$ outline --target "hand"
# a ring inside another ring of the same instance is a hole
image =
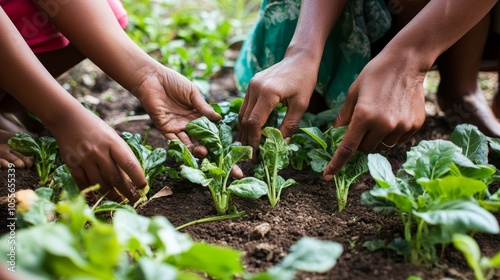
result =
[[[252,79],[249,84],[239,115],[240,130],[237,139],[244,145],[249,145],[253,147],[253,159],[256,160],[261,134],[261,130],[273,110],[280,101],[288,107],[286,115],[280,127],[280,130],[284,138],[290,137],[295,131],[302,116],[307,109],[317,80],[317,67],[302,56],[296,56],[289,58],[285,57],[282,61],[256,74]]]
[[[423,80],[425,76],[425,71],[410,69],[409,64],[379,55],[375,58],[365,67],[349,89],[346,101],[338,115],[335,121],[334,127],[350,125],[336,152],[324,171],[323,176],[328,182],[349,160],[356,151],[360,150],[367,153],[378,149],[386,149],[396,143],[405,141],[421,127],[425,119],[425,103],[423,85]]]
[[[192,82],[183,76],[176,72],[163,66],[159,67],[143,78],[134,93],[152,119],[155,125],[165,137],[171,140],[180,140],[189,148],[194,155],[199,156],[205,156],[207,152],[206,148],[193,139],[190,138],[185,131],[186,125],[188,122],[204,115],[212,121],[219,121],[221,117],[203,98],[201,94]]]
[[[133,153],[123,139],[107,124],[85,108],[76,108],[73,115],[68,115],[67,119],[61,121],[56,125],[48,128],[57,140],[62,158],[68,167],[78,186],[82,189],[100,183],[99,193],[106,196],[110,199],[119,202],[123,201],[122,195],[134,203],[141,197],[136,189],[143,189],[147,183],[145,177],[138,161]]]

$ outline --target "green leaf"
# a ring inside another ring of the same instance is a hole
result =
[[[158,262],[151,258],[142,257],[137,263],[137,266],[127,275],[128,279],[154,280],[163,279],[178,279],[179,273],[177,269],[173,266],[169,264],[163,263]]]
[[[383,156],[379,154],[368,154],[368,167],[370,174],[378,185],[382,188],[396,188],[397,186],[396,178],[393,173],[392,168],[388,160]]]
[[[342,140],[348,128],[348,126],[343,126],[339,127],[336,128],[332,127],[331,127],[324,133],[325,137],[327,137],[329,144],[329,146],[332,148],[331,153],[335,152],[335,151]]]
[[[451,165],[450,154],[452,155],[456,152],[461,154],[461,149],[449,141],[443,140],[435,140],[425,141],[426,140],[420,142],[417,146],[411,148],[407,153],[407,159],[402,168],[409,174],[417,178],[424,177],[431,179],[438,177],[448,170]],[[432,178],[428,176],[433,176]]]
[[[490,259],[490,263],[491,267],[500,268],[500,250],[497,254]]]
[[[416,179],[423,178],[433,179],[441,177],[449,171],[453,162],[454,155],[458,148],[453,144],[451,142],[439,140],[434,147],[434,148],[421,154],[420,158],[416,162],[416,166],[415,175]]]
[[[211,180],[212,179],[207,179],[205,175],[201,170],[182,165],[180,168],[181,168],[180,175],[184,178],[188,179],[190,182],[204,186],[208,186],[210,184]]]
[[[193,168],[198,168],[197,160],[196,159],[191,153],[187,147],[179,140],[170,140],[168,146],[168,155],[175,159],[177,163],[182,161],[186,166]]]
[[[100,204],[94,207],[93,210],[94,213],[107,212],[122,210],[128,211],[132,213],[136,213],[135,209],[131,206],[126,204],[122,204],[112,201],[105,201]]]
[[[232,128],[229,126],[223,123],[219,126],[219,136],[222,146],[223,147],[227,147],[231,145],[233,141],[233,139]]]
[[[143,256],[153,256],[151,245],[154,241],[154,236],[148,232],[150,221],[148,218],[122,210],[119,210],[115,212],[113,219],[113,225],[118,240],[125,250],[135,254],[139,254]]]
[[[312,168],[315,172],[322,173],[333,156],[326,151],[321,149],[315,149],[313,150],[309,151],[307,155],[311,159],[310,163]]]
[[[452,231],[459,233],[464,233],[468,231],[474,231],[495,234],[500,232],[498,222],[495,217],[491,213],[474,203],[469,201],[456,200],[442,203],[431,208],[426,212],[419,212],[413,211],[413,214],[424,220],[429,224],[434,225],[440,225],[448,228]]]
[[[343,248],[342,245],[336,242],[328,241],[324,241],[308,237],[302,237],[297,243],[291,246],[289,254],[283,259],[279,265],[281,267],[290,270],[299,270],[303,271],[324,273],[333,268],[337,261],[343,252]]]
[[[268,168],[270,170],[280,170],[289,165],[288,157],[289,151],[288,145],[284,139],[280,131],[273,127],[265,127],[264,130],[266,137],[264,144],[259,150],[261,159]]]
[[[216,246],[204,243],[195,243],[188,251],[183,253],[168,261],[170,263],[181,269],[185,269],[203,272],[218,279],[234,279],[235,276],[243,272],[243,266],[240,260],[242,256],[241,253],[233,249]]]
[[[255,199],[267,194],[268,190],[267,184],[263,181],[253,177],[247,177],[242,179],[233,181],[228,188],[229,191],[234,194],[241,197]]]
[[[86,254],[95,267],[101,267],[105,269],[112,270],[118,263],[121,256],[122,250],[112,226],[101,223],[97,223],[83,232],[82,236],[84,243]]]
[[[461,124],[456,126],[456,127],[450,136],[450,141],[456,145],[462,148],[462,153],[468,158],[476,164],[484,164],[488,162],[488,140],[486,136],[475,126],[470,124]]]
[[[478,265],[481,257],[481,252],[479,247],[475,240],[468,235],[458,233],[453,235],[452,240],[454,247],[461,252],[466,258],[469,265],[473,264]]]
[[[319,128],[315,127],[311,127],[307,128],[300,128],[300,130],[304,132],[319,144],[320,144],[324,151],[325,150],[327,149],[327,143],[325,137],[324,137],[322,132]]]
[[[13,137],[8,140],[8,143],[9,147],[25,156],[36,156],[41,159],[41,149],[38,143],[28,134],[23,132],[19,132]]]
[[[380,198],[386,199],[390,201],[401,211],[407,213],[411,213],[413,208],[412,202],[409,196],[401,192],[399,189],[395,188],[386,189],[382,188],[377,188],[370,191],[370,194],[375,197]]]
[[[472,198],[474,194],[484,191],[487,187],[485,183],[482,181],[465,177],[446,176],[446,177],[441,178],[430,181],[418,181],[419,183],[431,196],[433,200],[445,201],[454,200],[462,198]]]
[[[242,160],[251,159],[252,157],[252,147],[248,146],[232,146],[227,154],[224,156],[222,165],[222,169],[227,175],[231,171],[232,167],[238,162]]]
[[[65,190],[68,195],[68,198],[73,198],[79,195],[80,194],[80,190],[69,171],[69,170],[65,164],[64,164],[55,169],[54,173],[53,174],[54,188],[60,188],[64,190]]]
[[[177,255],[186,252],[192,247],[194,243],[191,239],[189,235],[184,233],[178,232],[175,228],[165,217],[161,216],[151,218],[149,227],[148,232],[152,234],[155,238],[157,242],[155,247],[157,250],[157,256],[168,257],[166,256]]]
[[[364,242],[362,246],[365,248],[366,248],[371,252],[386,248],[386,245],[384,240],[378,239],[377,240],[367,241]]]
[[[204,116],[197,119],[190,121],[186,126],[187,131],[190,136],[195,138],[199,140],[212,154],[217,155],[222,154],[223,148],[221,140],[219,134],[219,130],[215,124],[210,121],[207,117]]]
[[[374,212],[385,216],[391,216],[395,214],[396,213],[396,209],[394,203],[386,199],[376,197],[370,194],[370,192],[364,192],[361,196],[361,204],[365,206],[372,207]]]
[[[475,240],[471,237],[467,235],[458,233],[453,235],[452,240],[454,247],[463,254],[468,263],[469,267],[471,267],[474,272],[477,279],[483,279],[480,265],[481,255],[480,249]]]

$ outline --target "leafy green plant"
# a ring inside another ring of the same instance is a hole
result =
[[[129,25],[127,29],[128,35],[146,51],[162,63],[179,72],[197,84],[202,92],[207,93],[203,89],[208,87],[208,77],[219,70],[226,64],[224,53],[229,48],[232,25],[229,19],[221,15],[221,11],[216,9],[207,9],[206,5],[201,5],[195,2],[174,0],[170,1],[144,0],[139,1],[125,0],[123,4],[129,13]]]
[[[314,142],[318,143],[320,147],[311,150],[307,153],[310,159],[311,168],[317,172],[323,172],[329,162],[333,156],[343,138],[345,133],[347,130],[347,126],[336,128],[332,127],[323,133],[318,127],[305,128],[301,128],[301,131],[305,132]],[[367,158],[365,154],[359,151],[357,151],[349,161],[342,168],[338,173],[334,175],[333,179],[335,183],[335,194],[338,204],[339,213],[346,207],[347,203],[348,194],[350,186],[356,182],[360,176],[368,171],[367,164]]]
[[[500,139],[485,136],[477,127],[469,124],[462,124],[457,126],[450,136],[450,141],[462,149],[464,155],[477,166],[475,167],[460,167],[461,172],[468,176],[480,179],[489,187],[494,182],[500,181],[500,171],[488,163],[490,156],[490,150],[494,152],[492,154],[500,154]],[[488,187],[485,190],[476,194],[475,197],[479,202],[482,207],[492,212],[500,212],[500,187],[496,192],[491,193]]]
[[[324,273],[331,269],[336,263],[343,251],[342,245],[336,242],[328,241],[324,241],[308,237],[302,237],[298,242],[291,246],[289,254],[277,265],[262,273],[252,275],[248,275],[244,279],[253,280],[290,280],[295,279],[294,276],[296,271],[302,271]]]
[[[17,259],[16,266],[23,277],[37,279],[74,279],[79,277],[87,279],[166,279],[203,279],[193,272],[201,272],[219,279],[230,279],[234,276],[243,272],[243,267],[240,260],[241,254],[233,249],[192,241],[189,235],[177,232],[165,217],[148,218],[137,215],[133,209],[121,209],[114,212],[112,225],[99,220],[86,202],[83,196],[79,195],[71,199],[63,199],[51,208],[55,210],[51,216],[59,218],[55,221],[48,220],[35,226],[16,231],[17,254],[30,257]],[[1,238],[0,250],[4,259],[10,249],[7,241],[8,235]]]
[[[285,180],[282,176],[278,175],[279,171],[285,168],[289,165],[289,152],[298,149],[297,145],[290,144],[292,145],[287,144],[279,130],[273,127],[264,127],[265,141],[259,148],[259,155],[260,163],[255,166],[255,177],[266,180],[268,188],[267,195],[270,203],[273,207],[279,202],[281,193],[283,189],[298,183],[294,179],[289,179]]]
[[[447,140],[434,140],[430,141],[422,141],[407,153],[407,160],[395,176],[390,164],[386,158],[378,154],[369,154],[368,159],[368,165],[370,173],[376,183],[372,190],[362,195],[362,204],[373,207],[375,212],[385,215],[399,215],[404,226],[404,239],[396,239],[389,244],[381,243],[379,247],[394,249],[408,260],[414,263],[429,266],[438,261],[435,249],[435,244],[449,244],[452,240],[452,235],[456,233],[479,232],[496,233],[500,231],[496,218],[485,209],[480,206],[476,198],[479,194],[484,194],[487,188],[486,182],[491,182],[491,177],[496,171],[495,167],[486,163],[475,164],[470,158],[476,158],[476,162],[484,162],[484,153],[475,146],[478,142],[465,140],[466,145],[462,148]],[[364,244],[373,249],[378,248],[373,244]],[[468,138],[467,134],[461,134],[464,139]],[[455,134],[455,142],[459,137]]]
[[[161,148],[152,149],[152,147],[148,145],[144,145],[141,139],[141,134],[134,134],[127,132],[123,132],[122,137],[127,143],[132,150],[139,161],[147,181],[147,185],[145,189],[139,190],[141,197],[141,202],[147,202],[147,194],[156,177],[161,174],[168,171],[173,172],[168,168],[164,165],[167,157],[167,153],[165,149]]]
[[[238,142],[233,142],[233,138],[232,131],[230,127],[222,123],[218,126],[205,117],[202,117],[189,122],[186,127],[187,131],[190,136],[199,140],[208,150],[208,154],[199,165],[197,160],[183,143],[175,140],[170,142],[168,151],[169,155],[175,159],[184,163],[181,167],[180,175],[193,183],[202,185],[208,188],[212,196],[218,214],[223,215],[227,213],[230,208],[230,198],[232,194],[246,198],[258,198],[267,193],[267,186],[265,182],[253,177],[248,177],[233,181],[228,185],[231,170],[236,163],[242,160],[250,159],[252,156],[252,148],[249,146],[243,146]],[[236,213],[235,208],[230,211]]]
[[[166,279],[206,279],[202,275],[215,279],[234,279],[239,277],[245,279],[291,280],[296,271],[325,272],[332,268],[341,254],[343,249],[339,243],[304,237],[292,246],[288,255],[276,266],[265,272],[255,274],[245,273],[241,261],[242,253],[231,248],[218,246],[192,240],[189,235],[176,231],[172,224],[163,216],[149,218],[138,215],[132,207],[121,208],[105,203],[98,209],[89,207],[82,193],[70,198],[64,191],[57,205],[48,199],[54,190],[50,188],[40,188],[31,193],[38,197],[34,201],[44,200],[47,206],[47,212],[37,213],[39,221],[16,231],[16,254],[26,257],[16,259],[16,271],[22,279],[143,279],[147,280]],[[6,234],[0,238],[0,259],[7,262],[13,245],[9,242],[10,235]],[[114,211],[111,225],[97,218],[95,212]],[[37,208],[32,202],[28,207]]]
[[[222,116],[222,122],[227,125],[231,126],[233,130],[234,129],[238,126],[238,114],[240,110],[241,106],[243,102],[243,98],[239,97],[241,98],[236,98],[230,101],[230,102],[227,101],[216,103],[209,104],[214,108],[214,110]]]
[[[462,234],[453,234],[452,240],[454,247],[463,254],[469,266],[473,271],[476,280],[481,280],[492,279],[495,268],[500,268],[500,250],[496,255],[491,258],[481,256],[481,252],[479,247],[477,243],[473,238],[468,235]]]
[[[25,156],[33,156],[35,166],[40,179],[39,184],[44,186],[50,182],[50,175],[53,169],[56,160],[58,148],[57,144],[54,138],[46,136],[42,136],[36,140],[30,135],[26,133],[20,132],[8,140],[8,145],[14,150]]]

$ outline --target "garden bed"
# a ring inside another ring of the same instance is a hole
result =
[[[197,240],[203,240],[210,243],[233,247],[245,253],[243,259],[247,271],[261,271],[276,264],[287,254],[288,250],[300,237],[307,236],[339,242],[343,245],[344,251],[336,266],[326,274],[300,273],[296,279],[405,279],[412,275],[419,276],[423,279],[474,279],[473,275],[462,255],[450,246],[444,249],[439,265],[429,269],[404,262],[402,257],[387,251],[370,252],[362,246],[365,241],[380,239],[388,241],[403,235],[403,226],[398,218],[389,218],[376,214],[370,208],[360,205],[360,195],[373,187],[375,181],[366,173],[359,181],[351,187],[347,207],[339,214],[333,193],[333,183],[322,181],[321,176],[308,169],[297,171],[290,167],[279,174],[286,178],[294,178],[300,184],[285,189],[277,206],[272,209],[265,197],[255,200],[246,200],[235,197],[233,201],[239,211],[247,211],[245,216],[235,219],[194,225],[181,229]],[[212,200],[207,189],[182,179],[173,179],[169,174],[157,177],[150,193],[156,192],[166,186],[170,187],[174,194],[152,200],[137,211],[146,216],[164,215],[176,226],[201,218],[216,215]],[[87,94],[97,98],[92,106],[102,118],[111,123],[117,123],[131,111],[136,115],[143,113],[136,100],[90,65],[84,65],[86,74],[92,79],[87,85]],[[447,139],[451,129],[438,114],[429,114],[424,126],[408,141],[393,148],[386,155],[395,171],[406,160],[406,151],[423,139]],[[220,102],[236,95],[230,69],[212,81],[211,102]],[[475,238],[485,256],[491,256],[500,250],[500,235],[475,234]],[[34,170],[16,170],[17,189],[37,187],[38,178]],[[153,126],[149,120],[119,123],[115,127],[118,132],[126,131],[143,134],[148,126]],[[153,127],[147,143],[155,147],[166,147],[166,139]],[[82,68],[76,68],[77,75],[68,75],[60,79],[62,83],[71,83],[72,77],[78,77]],[[246,174],[252,174],[252,166],[248,161],[239,165]],[[3,234],[6,230],[6,220],[2,219],[0,229]],[[7,178],[7,170],[0,170],[0,178]],[[2,207],[0,215],[6,217],[6,208]],[[500,271],[496,271],[494,279],[500,279]],[[76,86],[74,92],[82,92],[82,87]],[[2,187],[0,196],[5,196],[7,192]],[[174,164],[170,159],[166,164]],[[500,221],[500,214],[495,216]]]

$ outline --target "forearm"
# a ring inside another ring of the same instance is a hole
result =
[[[287,50],[287,56],[299,54],[308,56],[312,62],[316,63],[318,67],[321,59],[326,41],[334,27],[343,10],[347,0],[303,0],[301,5],[299,17],[295,32]]]
[[[36,115],[50,128],[50,125],[64,118],[64,116],[77,108],[80,104],[66,92],[50,74],[38,60],[3,10],[0,7],[0,45],[2,50],[0,53],[0,86]]]
[[[75,0],[59,1],[61,4],[53,0],[32,1],[41,8],[45,10],[53,24],[86,56],[111,77],[127,89],[133,92],[137,86],[137,82],[151,70],[151,65],[158,63],[139,48],[129,37],[119,24],[114,15],[106,0]],[[42,5],[48,2],[54,3],[58,8],[47,9],[48,5]]]
[[[425,72],[431,67],[439,55],[440,55],[460,39],[466,33],[473,27],[490,11],[497,1],[493,0],[472,1],[468,0],[435,0],[429,2],[390,42],[381,53],[381,55],[392,56],[397,55],[399,60],[411,67],[416,67],[415,71]]]

